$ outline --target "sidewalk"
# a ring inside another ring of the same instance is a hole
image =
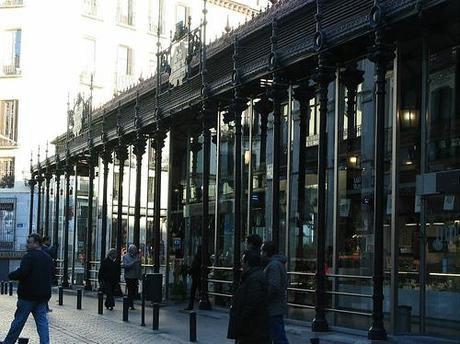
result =
[[[129,312],[129,322],[122,322],[122,301],[118,298],[114,311],[107,311],[104,307],[104,314],[98,316],[96,292],[83,292],[82,310],[76,310],[76,290],[64,292],[64,306],[57,306],[57,293],[49,303],[54,312],[49,313],[51,337],[51,343],[140,343],[153,342],[157,344],[189,343],[189,312],[183,310],[185,304],[164,306],[160,308],[160,316],[159,331],[152,331],[152,308],[146,308],[146,326],[141,328],[141,305],[136,305],[137,310]],[[205,311],[197,310],[197,335],[198,343],[209,344],[234,344],[233,340],[226,339],[228,313],[222,310]],[[320,344],[360,344],[369,343],[368,338],[335,332],[331,332],[320,334],[312,334],[309,327],[288,324],[286,328],[289,338],[290,344],[303,344],[310,343],[310,338],[320,338]],[[0,300],[0,341],[6,334],[15,310],[16,297],[1,295]],[[460,343],[425,337],[397,337],[381,343],[428,344],[443,343]],[[30,343],[39,343],[32,317],[27,323],[22,335],[31,339]]]

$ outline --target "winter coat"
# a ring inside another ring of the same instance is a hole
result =
[[[264,270],[264,273],[268,282],[268,311],[270,316],[283,315],[287,314],[288,309],[287,304],[287,294],[288,278],[285,266],[287,260],[285,256],[281,254],[277,254],[272,256]]]
[[[232,307],[230,311],[230,316],[228,328],[228,338],[251,343],[269,343],[269,327],[267,307],[266,303],[267,293],[267,281],[261,268],[253,268],[242,275],[242,283],[234,295]]]
[[[100,283],[100,284],[104,284],[104,282],[108,282],[112,285],[114,285],[118,283],[119,279],[119,269],[117,263],[111,259],[107,257],[101,262],[100,268],[98,274],[98,279]]]
[[[140,279],[142,275],[141,264],[139,258],[139,256],[137,255],[126,254],[123,258],[124,275],[125,279]]]
[[[18,290],[17,288],[18,298],[21,299],[31,301],[46,302],[51,298],[51,287],[54,268],[51,257],[45,252],[40,249],[35,249],[27,252],[21,260],[20,267],[8,275],[10,279],[19,281]]]

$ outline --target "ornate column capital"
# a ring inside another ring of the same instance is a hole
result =
[[[302,106],[307,105],[309,101],[315,97],[316,93],[315,87],[308,84],[308,82],[305,82],[301,83],[297,86],[293,88],[293,98],[298,101]]]
[[[113,161],[112,152],[105,144],[103,148],[103,149],[99,154],[99,155],[104,163],[105,164],[112,163]]]
[[[161,128],[157,128],[151,135],[152,140],[153,138],[152,147],[156,150],[160,150],[164,148],[166,136],[166,130]]]
[[[31,187],[35,186],[37,183],[37,181],[33,178],[28,180],[28,185]]]
[[[356,91],[358,85],[362,83],[364,80],[364,71],[360,70],[358,70],[356,64],[354,64],[347,66],[347,67],[344,71],[340,73],[340,82],[346,87],[348,91]]]
[[[273,103],[272,101],[268,99],[267,95],[264,94],[261,99],[257,102],[255,103],[254,107],[256,112],[264,116],[266,116],[271,112],[273,111]]]
[[[116,158],[120,161],[126,161],[128,158],[128,149],[127,145],[123,144],[120,144],[116,146],[114,150]]]
[[[333,81],[335,77],[335,67],[331,66],[329,58],[326,54],[320,53],[318,56],[318,65],[312,75],[312,80],[316,83],[321,87],[328,87],[329,83]]]
[[[136,155],[137,158],[142,158],[146,150],[146,142],[147,140],[144,134],[138,133],[133,143],[133,154]]]

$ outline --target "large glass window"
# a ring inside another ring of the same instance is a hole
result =
[[[84,38],[82,44],[83,45],[82,50],[82,71],[80,77],[81,82],[87,84],[91,83],[91,75],[93,79],[96,71],[96,40],[92,38]]]
[[[15,211],[16,205],[14,199],[0,199],[0,250],[14,250],[15,232]]]
[[[118,0],[117,15],[117,21],[120,25],[121,24],[132,26],[134,25],[134,0]]]
[[[12,188],[14,187],[15,175],[15,158],[13,157],[9,157],[5,158],[0,158],[0,188]]]
[[[120,45],[118,46],[117,55],[116,86],[117,90],[123,89],[130,85],[134,82],[134,78],[133,73],[134,75],[133,58],[133,50],[126,46]]]
[[[17,145],[17,128],[18,106],[18,100],[0,100],[0,147],[6,147],[13,146]]]
[[[0,49],[2,68],[0,75],[7,76],[17,75],[21,74],[21,36],[22,32],[19,28],[15,30],[11,30],[5,31],[0,35]]]
[[[160,36],[165,34],[165,18],[164,11],[165,13],[164,4],[164,0],[149,0],[149,7],[148,28],[149,32],[157,34],[158,30],[159,25]]]

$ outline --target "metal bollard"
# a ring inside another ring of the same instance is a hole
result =
[[[141,326],[145,326],[145,289],[142,290],[141,301],[142,301],[141,306]]]
[[[77,291],[77,309],[80,310],[82,309],[82,291],[83,290],[79,289]]]
[[[190,342],[196,342],[197,340],[196,321],[196,312],[192,311],[188,314],[190,314],[190,319],[189,323],[190,329]]]
[[[11,280],[9,283],[9,296],[13,296],[13,283]]]
[[[103,293],[104,292],[100,291],[98,293],[98,314],[103,314]]]
[[[58,303],[61,307],[63,304],[63,288],[61,285],[58,289]]]
[[[2,296],[4,293],[4,283],[6,282],[2,281],[1,280],[0,293]]]
[[[158,303],[154,303],[153,306],[153,316],[152,329],[154,330],[158,330],[159,328],[159,305]]]
[[[127,322],[128,320],[128,314],[129,302],[127,297],[125,295],[123,298],[123,321]]]
[[[18,339],[17,343],[20,344],[28,344],[29,342],[29,338],[18,338]]]

